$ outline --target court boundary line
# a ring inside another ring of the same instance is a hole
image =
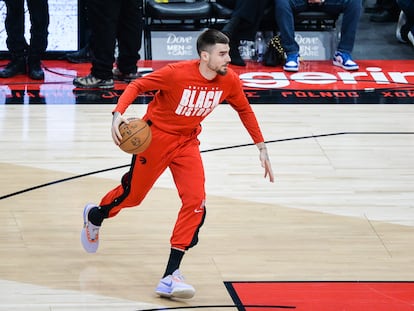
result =
[[[413,135],[414,132],[389,132],[359,131],[351,131],[349,132],[338,132],[322,134],[302,136],[295,137],[270,140],[265,141],[266,144],[276,143],[289,141],[328,137],[336,136],[349,135]],[[122,168],[130,167],[130,164],[126,164],[105,169],[98,170],[61,179],[34,186],[11,193],[1,196],[0,197],[0,201],[11,197],[19,195],[24,193],[42,188],[64,182],[97,174]],[[213,148],[199,151],[203,153],[247,147],[255,145],[254,143],[247,143],[245,144],[241,144],[229,146]]]

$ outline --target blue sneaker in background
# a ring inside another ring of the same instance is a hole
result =
[[[299,53],[291,53],[293,54],[288,54],[286,57],[286,61],[284,66],[283,69],[287,71],[293,71],[295,72],[299,70],[300,57]]]
[[[343,69],[350,70],[358,70],[359,68],[358,64],[353,61],[350,54],[344,52],[336,51],[333,58],[333,64],[336,66],[342,67]]]

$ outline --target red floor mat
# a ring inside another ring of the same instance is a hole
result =
[[[414,311],[414,282],[225,282],[227,288],[232,297],[235,304],[240,306],[239,310],[253,311],[274,310],[292,310],[291,307],[298,311]]]
[[[414,60],[407,60],[403,62],[396,60],[379,61],[371,60],[359,60],[360,70],[354,72],[350,72],[332,65],[331,61],[308,61],[302,63],[300,72],[286,72],[280,67],[268,67],[252,62],[248,62],[246,67],[231,66],[240,76],[246,94],[252,104],[412,104],[414,100],[414,72],[410,69],[414,67]],[[73,64],[63,60],[44,60],[43,64],[45,71],[45,81],[32,80],[25,75],[18,75],[12,78],[1,79],[0,92],[0,104],[116,104],[117,100],[127,85],[124,81],[116,81],[114,90],[83,89],[75,88],[72,80],[77,76],[82,76],[89,73],[91,64]],[[139,71],[144,75],[166,65],[169,61],[139,61]],[[147,104],[153,97],[153,92],[140,95],[134,103]],[[5,60],[0,64],[0,68],[6,64]]]

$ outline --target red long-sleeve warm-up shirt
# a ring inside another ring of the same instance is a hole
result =
[[[240,79],[236,73],[229,67],[226,76],[218,75],[212,80],[208,80],[202,76],[199,70],[199,60],[189,60],[170,64],[152,73],[131,82],[120,97],[114,110],[123,114],[127,108],[136,98],[141,93],[158,90],[153,99],[148,105],[147,112],[145,118],[150,120],[156,126],[166,132],[181,135],[188,135],[194,131],[205,117],[219,104],[225,100],[237,111],[243,124],[255,143],[263,142],[264,140],[255,115],[243,91]]]

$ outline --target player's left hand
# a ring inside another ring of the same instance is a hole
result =
[[[256,144],[260,152],[260,153],[259,157],[261,162],[261,166],[265,169],[265,173],[264,176],[265,178],[269,177],[269,181],[272,182],[274,182],[274,176],[270,161],[268,154],[267,149],[264,143],[258,143],[260,144]]]

